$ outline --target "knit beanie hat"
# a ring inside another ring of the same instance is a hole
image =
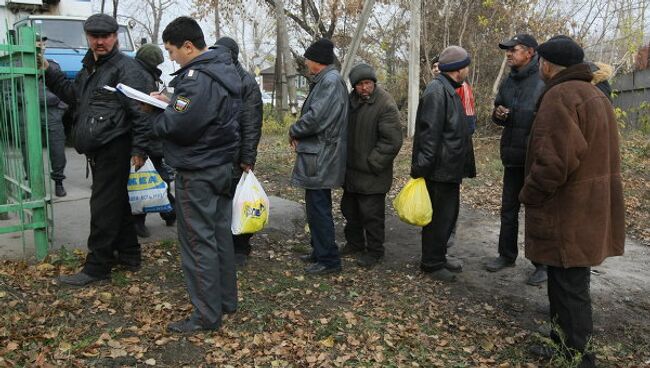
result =
[[[334,45],[330,39],[322,38],[317,41],[311,44],[306,50],[304,54],[305,58],[322,64],[327,65],[333,64],[334,60],[334,53],[333,51]]]
[[[157,45],[151,44],[145,44],[140,47],[136,53],[135,58],[155,68],[160,64],[164,62],[164,59],[162,51]]]
[[[238,60],[239,48],[237,42],[233,39],[229,37],[221,37],[216,41],[215,45],[220,45],[226,47],[230,52],[234,61]]]
[[[564,35],[559,35],[552,38],[538,46],[536,50],[539,55],[546,60],[554,64],[567,67],[577,64],[582,63],[584,59],[584,50],[571,38]]]
[[[375,70],[369,65],[364,63],[362,63],[355,66],[350,70],[349,75],[350,82],[353,87],[360,82],[364,80],[371,80],[376,83],[377,81]]]
[[[442,51],[439,57],[439,63],[438,67],[441,72],[447,72],[459,70],[467,66],[471,63],[470,57],[467,51],[461,47],[457,46],[449,46]]]

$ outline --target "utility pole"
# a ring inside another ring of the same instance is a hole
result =
[[[283,68],[282,70],[286,76],[286,81],[288,86],[289,108],[292,115],[297,115],[297,110],[296,69],[290,52],[288,34],[286,23],[286,18],[284,12],[284,0],[275,0],[275,5],[278,29],[279,34],[278,39],[279,42],[277,46],[280,49],[283,61]]]
[[[421,21],[421,0],[411,0],[410,44],[409,73],[408,102],[408,126],[407,133],[409,138],[413,137],[415,130],[415,122],[419,98],[420,68],[420,43]]]
[[[342,67],[342,76],[346,83],[349,82],[348,77],[358,50],[361,40],[363,34],[366,26],[374,4],[374,0],[365,0],[359,22],[352,40],[352,42],[348,51]]]

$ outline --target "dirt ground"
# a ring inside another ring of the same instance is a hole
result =
[[[523,231],[520,235],[520,256],[515,267],[496,273],[487,272],[484,268],[485,262],[496,255],[499,231],[499,219],[480,210],[462,208],[455,243],[449,250],[449,254],[464,261],[464,271],[459,276],[459,281],[450,288],[452,294],[471,299],[478,304],[487,302],[501,309],[528,329],[535,330],[541,321],[547,320],[548,301],[545,286],[536,287],[524,284],[527,277],[534,268],[523,256]],[[650,248],[628,239],[624,256],[609,259],[602,265],[592,269],[591,290],[596,335],[608,338],[628,338],[650,342]],[[397,269],[417,269],[420,253],[420,230],[404,223],[394,216],[389,216],[387,222],[387,249],[386,266]]]

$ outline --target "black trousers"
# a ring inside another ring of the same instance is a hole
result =
[[[141,251],[135,231],[128,196],[127,185],[130,169],[131,147],[131,136],[127,134],[116,138],[102,147],[100,151],[88,157],[92,173],[92,182],[90,204],[90,219],[91,227],[87,245],[89,250],[84,267],[83,272],[92,276],[104,276],[110,274],[111,268],[115,260],[115,252],[120,263],[132,265],[139,265],[141,261]]]
[[[519,212],[521,207],[518,197],[524,183],[525,176],[524,167],[504,167],[503,185],[501,211],[501,223],[498,247],[499,255],[514,261],[518,255],[518,249],[517,244],[519,224],[518,221]]]
[[[551,337],[556,344],[561,347],[565,355],[572,356],[577,352],[584,353],[593,332],[592,309],[590,295],[590,267],[562,268],[548,266],[548,294],[550,306],[550,317],[552,322],[558,326],[563,338],[556,331],[552,332]],[[591,354],[584,354],[580,367],[595,367],[595,356]]]
[[[385,194],[361,194],[344,191],[341,201],[341,211],[346,220],[344,230],[347,246],[358,249],[367,251],[370,255],[377,257],[383,257],[385,251],[384,247],[385,235]]]
[[[453,229],[457,221],[459,210],[459,197],[460,183],[445,183],[426,180],[427,189],[432,203],[433,211],[433,217],[431,222],[422,229],[422,250],[421,269],[426,272],[432,272],[443,268],[446,262],[447,244]]]

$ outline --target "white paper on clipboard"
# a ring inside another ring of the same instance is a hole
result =
[[[128,97],[153,106],[161,109],[165,109],[169,104],[146,94],[126,85],[119,83],[115,88],[108,86],[102,87],[105,89],[113,92],[118,91]]]

